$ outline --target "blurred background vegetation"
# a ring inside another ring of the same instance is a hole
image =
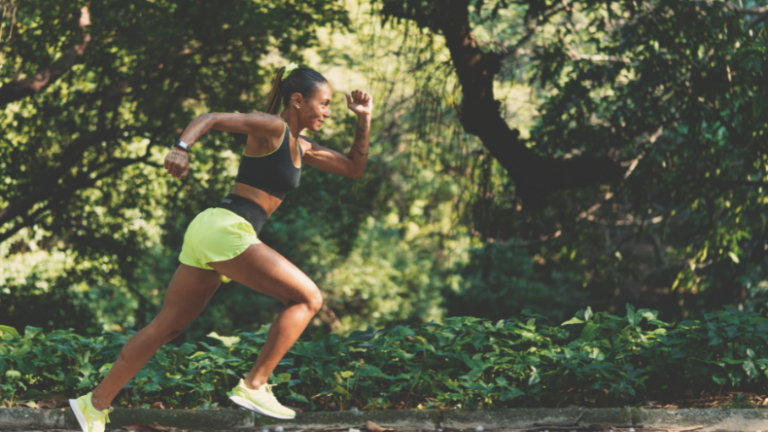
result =
[[[167,149],[193,117],[205,112],[259,111],[276,69],[292,60],[314,68],[327,76],[335,92],[333,117],[313,139],[346,153],[353,137],[354,119],[345,109],[343,91],[359,88],[373,93],[375,106],[370,160],[363,180],[350,180],[306,167],[300,187],[288,196],[259,237],[309,274],[325,294],[326,304],[310,326],[345,333],[371,325],[441,322],[452,315],[510,319],[526,309],[560,321],[588,305],[597,311],[622,311],[625,303],[659,310],[664,321],[695,317],[727,305],[764,313],[768,304],[768,48],[767,1],[591,0],[444,0],[433,2],[406,0],[217,1],[3,0],[0,33],[0,324],[16,327],[73,328],[80,334],[138,330],[158,312],[167,284],[176,268],[185,227],[198,212],[217,203],[232,187],[245,137],[211,131],[193,148],[190,175],[181,182],[165,174],[161,164]],[[202,315],[177,342],[193,340],[212,331],[225,335],[271,322],[280,304],[235,283],[223,284]],[[452,47],[446,10],[469,22],[471,40],[488,61],[495,115],[514,133],[512,141],[479,133],[458,73],[477,66]],[[566,176],[570,160],[611,162]],[[542,163],[499,157],[508,148]]]

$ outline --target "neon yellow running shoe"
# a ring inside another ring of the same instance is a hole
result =
[[[264,415],[279,419],[294,419],[296,414],[295,411],[281,405],[276,399],[271,389],[273,385],[265,384],[255,390],[251,390],[244,385],[242,378],[237,385],[230,393],[230,399],[237,404],[248,409]]]
[[[108,414],[112,412],[115,408],[110,408],[100,411],[93,407],[91,399],[92,392],[75,399],[70,399],[69,403],[81,427],[83,432],[105,432],[105,424],[109,422]]]

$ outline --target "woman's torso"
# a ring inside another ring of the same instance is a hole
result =
[[[232,192],[254,202],[263,208],[268,217],[274,212],[282,201],[284,194],[298,185],[302,163],[302,157],[299,140],[292,137],[288,128],[284,122],[284,131],[279,138],[275,137],[257,137],[249,135],[246,144],[246,148],[242,157],[237,180]]]

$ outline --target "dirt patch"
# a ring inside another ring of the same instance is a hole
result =
[[[673,400],[648,401],[638,406],[650,409],[656,408],[661,409],[704,408],[736,409],[743,408],[749,408],[768,407],[768,395],[763,395],[755,393],[739,392],[724,392],[717,395],[702,394],[698,396],[690,395],[690,398],[677,398]]]

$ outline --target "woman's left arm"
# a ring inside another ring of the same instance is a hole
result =
[[[346,94],[348,108],[358,116],[357,127],[353,144],[347,156],[341,154],[333,150],[324,147],[309,139],[301,137],[310,143],[310,147],[304,154],[303,160],[309,165],[329,172],[353,178],[359,178],[363,176],[368,157],[372,103],[371,95],[355,89],[351,94]]]

